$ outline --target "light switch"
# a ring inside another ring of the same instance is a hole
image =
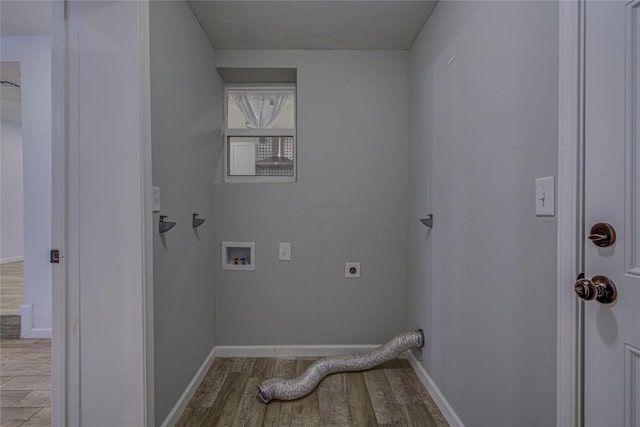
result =
[[[555,177],[553,176],[546,177],[538,178],[535,181],[535,204],[536,208],[535,210],[536,216],[555,216]]]
[[[153,187],[153,206],[152,211],[155,212],[160,212],[161,208],[160,201],[160,188],[158,187]]]

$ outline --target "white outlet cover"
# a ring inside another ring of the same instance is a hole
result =
[[[358,262],[349,262],[345,263],[345,277],[348,278],[359,278],[361,274],[360,263]],[[350,269],[355,268],[355,272],[352,273]]]
[[[291,259],[291,243],[281,243],[283,242],[279,243],[279,260],[282,261],[290,261]]]

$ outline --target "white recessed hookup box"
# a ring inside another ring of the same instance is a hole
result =
[[[255,270],[255,242],[222,242],[221,244],[221,266],[222,270]]]

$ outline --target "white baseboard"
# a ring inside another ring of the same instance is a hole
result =
[[[23,256],[13,256],[15,257],[10,257],[0,258],[0,264],[4,264],[16,262],[23,261]]]
[[[416,374],[431,396],[436,404],[451,427],[464,427],[464,425],[435,383],[421,364],[412,353],[408,353],[408,359]]]
[[[216,347],[214,347],[209,354],[191,381],[174,406],[161,425],[161,427],[171,427],[176,425],[180,417],[201,383],[217,355]]]
[[[20,337],[27,339],[33,339],[52,338],[52,332],[51,328],[33,328],[33,304],[26,304],[21,306],[19,310],[21,317],[21,330]]]
[[[52,330],[49,328],[33,328],[30,330],[23,336],[20,338],[29,339],[51,339],[52,337]]]
[[[216,346],[216,357],[321,357],[355,353],[370,351],[380,346],[378,345],[283,345],[281,346]]]

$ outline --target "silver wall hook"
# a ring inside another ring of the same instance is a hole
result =
[[[165,221],[163,220],[168,216],[164,215],[160,215],[159,228],[159,233],[164,233],[168,231],[173,228],[176,224],[175,222],[171,222]]]
[[[432,214],[427,214],[426,218],[420,219],[420,223],[421,221],[426,227],[431,228],[433,227],[433,219],[434,215]]]
[[[204,223],[205,221],[205,219],[201,218],[197,218],[199,214],[195,213],[193,214],[192,215],[192,226],[194,229],[198,227]]]

